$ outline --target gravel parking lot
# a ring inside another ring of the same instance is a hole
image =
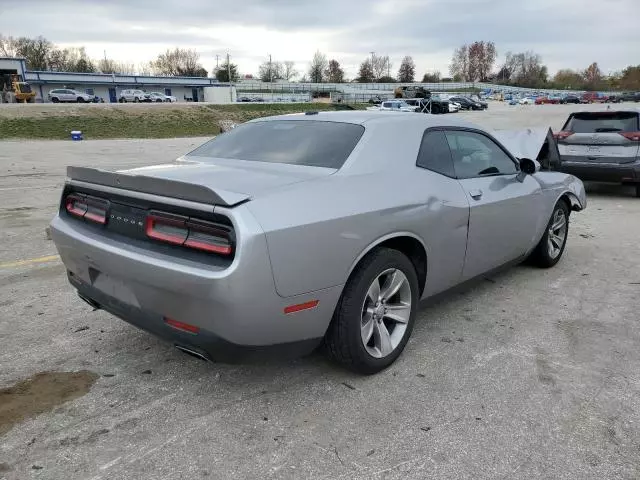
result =
[[[566,254],[555,268],[545,271],[521,265],[424,305],[406,351],[390,369],[372,377],[360,377],[341,370],[317,354],[293,362],[256,365],[228,365],[204,363],[179,352],[163,342],[81,302],[71,288],[44,229],[56,210],[66,165],[91,165],[109,169],[166,162],[202,142],[204,139],[0,142],[0,390],[0,442],[0,479],[224,479],[269,478],[366,479],[435,478],[458,479],[640,479],[640,281],[640,202],[630,189],[608,186],[589,186],[589,209],[573,216]],[[558,129],[574,106],[510,106],[491,104],[489,111],[459,114],[494,127],[549,126]],[[41,391],[32,405],[20,404],[20,392]],[[81,372],[73,376],[49,372]]]

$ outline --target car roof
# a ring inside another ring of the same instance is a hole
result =
[[[409,123],[426,128],[441,126],[463,127],[487,130],[477,125],[457,118],[453,115],[432,115],[416,113],[372,111],[366,110],[360,110],[358,111],[312,112],[280,115],[255,119],[250,122],[254,122],[282,120],[305,121],[321,121],[347,123],[357,124],[362,125],[374,123],[378,125],[382,123]]]

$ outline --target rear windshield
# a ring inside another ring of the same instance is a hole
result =
[[[585,112],[575,114],[568,120],[563,129],[567,131],[571,131],[575,133],[595,133],[618,132],[631,132],[640,130],[638,121],[639,113],[631,112]]]
[[[187,155],[196,156],[312,166],[338,169],[342,166],[360,139],[364,131],[364,127],[360,125],[334,122],[277,120],[243,124],[209,141]]]

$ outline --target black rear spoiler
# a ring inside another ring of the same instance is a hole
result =
[[[72,181],[82,182],[143,193],[168,197],[205,204],[231,207],[247,201],[250,197],[244,194],[217,189],[215,191],[205,186],[201,185],[162,178],[118,172],[111,172],[104,170],[85,167],[67,166],[67,177]]]

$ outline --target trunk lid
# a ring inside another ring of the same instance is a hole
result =
[[[67,175],[73,180],[146,193],[160,195],[202,203],[231,207],[249,200],[259,194],[289,185],[315,179],[333,173],[335,169],[303,166],[218,159],[209,159],[205,162],[194,160],[179,160],[173,163],[113,172],[97,169],[81,167],[68,167]]]
[[[640,152],[640,142],[625,137],[621,133],[638,132],[640,128],[638,112],[607,112],[581,112],[572,114],[564,125],[563,130],[568,136],[558,138],[558,146],[560,154],[563,160],[578,161],[588,163],[611,163],[624,164],[636,161]]]

